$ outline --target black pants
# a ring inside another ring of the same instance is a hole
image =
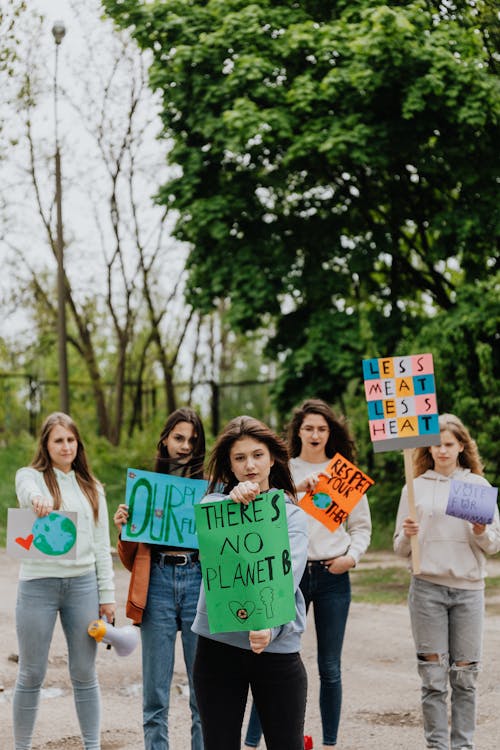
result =
[[[240,750],[242,726],[249,686],[260,717],[268,750],[303,750],[304,744],[303,735],[307,688],[307,675],[299,653],[274,653],[266,652],[258,654],[199,636],[193,674],[197,702],[202,724],[205,750]]]

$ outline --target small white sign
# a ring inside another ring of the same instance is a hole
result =
[[[498,488],[487,485],[465,482],[458,480],[452,480],[450,484],[450,491],[446,510],[446,514],[466,520],[472,523],[484,524],[488,524],[492,523],[497,502],[498,492]]]
[[[9,508],[7,523],[7,554],[14,558],[22,560],[34,560],[75,559],[77,548],[77,512],[55,511],[43,517],[39,517],[30,509],[21,509]]]

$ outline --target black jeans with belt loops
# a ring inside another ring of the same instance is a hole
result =
[[[197,702],[202,724],[205,750],[241,750],[241,732],[249,686],[260,717],[268,750],[304,750],[304,722],[307,692],[307,675],[299,653],[282,653],[264,652],[260,654],[199,636],[193,674]]]

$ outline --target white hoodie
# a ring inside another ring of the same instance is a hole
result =
[[[475,535],[470,522],[445,514],[448,500],[451,479],[472,483],[485,485],[489,484],[484,477],[471,473],[469,469],[458,468],[448,477],[433,470],[428,470],[414,480],[415,501],[419,528],[418,537],[420,552],[420,572],[417,577],[439,585],[462,589],[483,589],[486,573],[485,554],[496,554],[500,549],[500,519],[496,508],[492,524],[487,525],[483,534]],[[409,515],[407,489],[405,484],[401,494],[394,535],[394,550],[397,554],[408,558],[411,566],[411,547],[410,538],[405,536],[402,526],[403,522]]]

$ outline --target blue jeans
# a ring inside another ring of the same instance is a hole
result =
[[[168,713],[175,656],[176,631],[180,630],[190,693],[190,706],[192,719],[191,734],[191,750],[203,750],[201,725],[192,680],[192,670],[196,651],[197,637],[190,629],[195,616],[201,582],[201,570],[199,561],[185,565],[164,565],[152,560],[147,602],[141,627],[143,683],[143,721],[145,750],[168,750]]]
[[[85,750],[100,750],[100,695],[95,667],[96,641],[88,635],[87,628],[90,622],[98,617],[98,592],[95,572],[86,575],[70,578],[48,578],[19,581],[16,609],[16,624],[19,652],[19,666],[13,701],[13,714],[15,750],[30,750],[42,683],[46,674],[49,650],[58,612],[68,647],[69,671],[73,688],[76,709]]]
[[[412,629],[417,655],[418,671],[422,681],[422,706],[425,736],[428,747],[440,750],[449,750],[447,704],[448,680],[451,688],[451,727],[450,740],[452,750],[465,750],[474,747],[473,741],[476,719],[476,683],[481,661],[484,602],[484,590],[469,590],[445,587],[412,576],[409,593],[409,607]],[[435,655],[437,660],[427,660],[428,655]]]
[[[340,575],[331,574],[321,563],[308,563],[300,585],[307,607],[312,603],[313,607],[317,639],[317,657],[320,680],[320,709],[322,722],[323,744],[336,745],[341,712],[342,694],[341,671],[341,654],[351,597],[350,579],[347,572]],[[245,740],[245,744],[257,748],[262,735],[259,718],[256,710],[253,705]]]

